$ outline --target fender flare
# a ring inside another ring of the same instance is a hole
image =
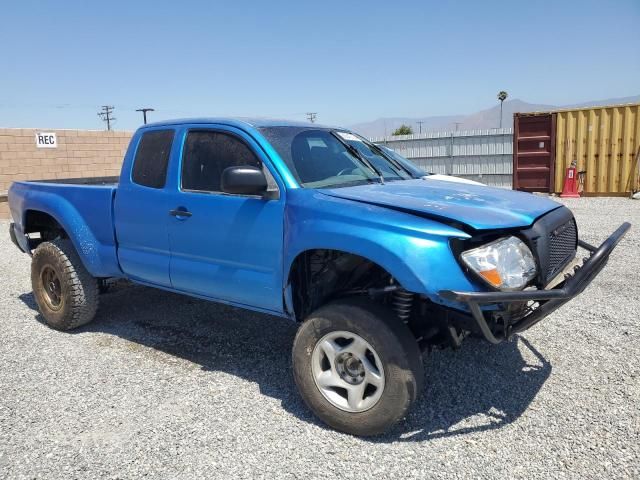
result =
[[[23,235],[26,223],[27,213],[31,211],[41,212],[50,216],[62,227],[71,241],[87,271],[94,277],[102,277],[123,275],[118,264],[111,258],[115,252],[115,240],[111,245],[102,243],[97,239],[79,211],[66,199],[53,193],[44,191],[30,192],[26,191],[22,207],[23,216],[21,228]]]

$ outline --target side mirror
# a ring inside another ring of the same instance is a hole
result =
[[[253,166],[233,166],[225,169],[222,174],[221,179],[221,188],[223,192],[231,194],[250,195],[263,195],[267,190],[268,185],[266,177],[261,169]]]

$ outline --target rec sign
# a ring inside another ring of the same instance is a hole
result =
[[[35,135],[36,144],[37,148],[57,148],[57,142],[56,133],[50,132],[37,132]]]

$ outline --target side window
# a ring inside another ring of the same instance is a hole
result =
[[[249,146],[233,135],[214,131],[190,131],[187,136],[183,152],[181,188],[187,190],[211,192],[221,192],[220,184],[222,172],[227,168],[233,166],[254,166],[260,168],[261,163]]]
[[[137,184],[153,188],[161,188],[165,187],[167,168],[172,144],[174,136],[174,130],[154,130],[143,134],[137,149],[134,162],[132,174],[132,180]]]

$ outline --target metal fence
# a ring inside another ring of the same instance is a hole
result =
[[[423,134],[385,137],[370,139],[374,142],[385,145],[411,160],[427,172],[451,175],[476,180],[488,185],[507,188],[512,188],[513,145],[513,128],[502,129],[428,132]]]

